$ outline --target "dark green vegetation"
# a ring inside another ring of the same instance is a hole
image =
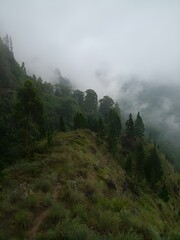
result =
[[[154,144],[144,139],[144,123],[139,113],[134,121],[131,113],[124,127],[122,124],[119,106],[108,96],[104,96],[98,103],[98,96],[94,90],[88,89],[85,93],[79,90],[74,91],[68,79],[64,78],[59,74],[58,83],[54,85],[44,82],[39,78],[27,76],[24,63],[21,68],[15,61],[12,52],[0,41],[0,55],[2,62],[0,85],[0,108],[1,112],[0,119],[0,161],[1,165],[0,186],[0,239],[55,239],[73,240],[77,239],[88,240],[139,240],[143,239],[150,240],[179,240],[179,216],[180,212],[179,205],[179,176],[174,170],[172,165]],[[12,66],[17,66],[17,71],[19,75],[14,74]],[[11,83],[11,74],[15,78]]]

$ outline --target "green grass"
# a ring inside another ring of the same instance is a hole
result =
[[[74,131],[66,133],[55,133],[52,146],[44,152],[46,142],[42,141],[36,152],[31,159],[24,159],[18,163],[3,171],[2,176],[0,198],[0,239],[26,239],[29,231],[31,230],[33,223],[42,212],[47,211],[47,214],[38,231],[36,239],[40,240],[44,239],[91,240],[178,240],[180,231],[178,219],[179,205],[179,196],[173,194],[173,190],[170,191],[171,195],[169,202],[165,202],[149,189],[145,182],[139,183],[139,196],[135,196],[130,187],[123,193],[123,186],[125,181],[129,180],[125,172],[122,168],[124,159],[123,154],[124,149],[120,145],[119,152],[119,159],[114,159],[107,151],[103,143],[97,147],[95,135],[89,131],[84,130],[82,131]],[[172,188],[176,185],[177,176],[173,175],[172,170],[167,167],[164,162],[166,168],[170,175],[167,174],[166,184]],[[112,190],[107,183],[110,180],[117,188]],[[146,153],[150,147],[147,143],[145,149]]]

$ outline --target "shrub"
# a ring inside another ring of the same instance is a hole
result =
[[[45,233],[39,233],[36,238],[36,240],[56,240],[57,239],[57,235],[55,229],[50,229]]]
[[[78,240],[84,240],[88,239],[89,234],[90,236],[90,231],[86,225],[81,224],[76,220],[71,220],[67,218],[63,221],[63,222],[58,224],[56,229],[57,231],[57,235],[58,239]]]
[[[62,204],[58,203],[54,203],[52,207],[51,207],[49,212],[47,216],[47,220],[46,220],[48,224],[56,225],[56,224],[64,218],[68,216],[69,212],[68,214],[68,210],[66,210]]]
[[[41,191],[46,193],[46,192],[50,191],[51,187],[51,186],[48,180],[44,179],[41,179],[37,181],[35,185],[35,190],[41,190]]]
[[[23,229],[27,229],[25,228],[29,227],[32,219],[32,214],[30,212],[23,210],[18,211],[15,215],[15,223],[18,228],[22,230]]]

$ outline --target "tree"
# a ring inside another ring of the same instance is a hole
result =
[[[157,152],[156,146],[154,143],[154,146],[152,150],[151,149],[150,154],[145,165],[145,177],[148,183],[153,187],[154,187],[157,182],[162,179],[163,173],[161,163],[161,161]]]
[[[125,126],[126,124],[126,133],[127,137],[131,137],[130,138],[134,136],[134,122],[132,118],[132,114],[130,112],[129,118],[126,122]]]
[[[134,130],[135,136],[139,137],[143,137],[144,136],[144,132],[145,130],[143,121],[139,113],[140,112],[138,112],[136,120],[135,119]]]
[[[85,96],[84,92],[83,92],[79,90],[75,90],[73,93],[73,97],[79,106],[83,109],[84,109],[84,94]]]
[[[74,130],[78,129],[82,129],[86,127],[86,122],[85,118],[82,113],[77,112],[74,118]]]
[[[115,103],[114,107],[120,118],[121,118],[121,112],[118,102],[115,102]]]
[[[8,34],[7,33],[3,40],[4,43],[9,50],[9,43],[10,45],[9,38]]]
[[[103,119],[100,117],[99,116],[97,129],[97,133],[98,141],[99,139],[103,140],[105,137],[105,125]]]
[[[98,126],[97,118],[92,115],[88,115],[87,118],[87,128],[94,132],[97,132]]]
[[[9,49],[13,54],[13,45],[12,38],[10,36]]]
[[[125,168],[125,169],[127,173],[131,178],[132,176],[132,159],[130,155],[126,161]]]
[[[103,98],[99,100],[100,104],[99,109],[99,111],[102,117],[103,117],[107,116],[109,112],[112,108],[114,104],[114,103],[113,99],[108,96],[104,96]]]
[[[89,89],[87,90],[86,91],[85,100],[84,104],[85,102],[85,110],[87,114],[92,115],[96,115],[97,113],[97,111],[98,103],[97,98],[98,100],[96,92],[94,90],[90,89]]]
[[[25,64],[26,63],[22,62],[21,68],[24,74],[26,74],[26,71]]]
[[[144,171],[145,157],[143,145],[142,143],[141,144],[140,142],[136,148],[135,152],[136,156],[135,175],[137,180],[141,180],[144,176]]]
[[[33,135],[37,135],[38,130],[40,132],[43,128],[43,106],[37,94],[37,92],[34,86],[31,81],[27,80],[22,88],[19,89],[17,96],[16,112],[15,114],[18,121],[18,127],[22,129],[23,129],[23,136],[25,147],[27,148],[30,143],[31,137],[33,137]]]
[[[61,115],[59,121],[59,131],[65,132],[66,131],[65,122],[64,124],[64,119]]]
[[[108,115],[107,128],[107,139],[109,150],[110,152],[114,153],[116,151],[118,139],[120,138],[121,130],[121,122],[120,118],[117,113],[115,109],[111,109]]]

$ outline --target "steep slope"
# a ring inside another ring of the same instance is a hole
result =
[[[45,139],[36,146],[35,154],[8,168],[3,171],[1,181],[0,204],[0,239],[94,239],[129,239],[145,239],[149,240],[160,239],[179,239],[179,199],[178,191],[172,190],[177,183],[179,176],[175,174],[169,164],[162,154],[161,159],[166,176],[166,181],[169,188],[170,199],[166,203],[159,197],[157,192],[150,189],[144,181],[134,186],[131,180],[123,169],[124,164],[129,154],[133,154],[132,150],[119,145],[118,156],[116,159],[111,156],[104,144],[97,145],[96,135],[88,130],[80,130],[64,133],[54,133],[52,146],[48,147]],[[151,144],[144,142],[145,151],[151,148]]]
[[[22,70],[19,65],[16,61],[14,57],[12,52],[7,48],[5,44],[4,45],[1,39],[0,40],[0,81],[0,87],[1,93],[3,89],[13,89],[20,85],[22,81],[24,75]]]

